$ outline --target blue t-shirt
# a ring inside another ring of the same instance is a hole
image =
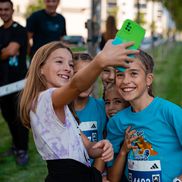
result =
[[[103,139],[103,132],[105,128],[107,119],[105,111],[105,105],[103,100],[94,98],[90,96],[86,105],[82,110],[76,111],[76,113],[81,122],[80,124],[80,128],[83,132],[89,139],[91,141],[98,141],[102,139]]]
[[[146,108],[139,112],[132,112],[131,107],[126,108],[118,113],[112,118],[109,120],[107,128],[107,137],[113,145],[115,154],[119,152],[121,143],[124,139],[125,131],[128,126],[132,126],[132,129],[135,129],[139,138],[134,144],[138,146],[138,150],[134,151],[130,151],[128,155],[128,160],[129,180],[133,181],[139,179],[145,172],[146,176],[153,170],[153,178],[149,181],[156,181],[171,182],[173,178],[182,174],[182,112],[182,108],[168,101],[158,97],[156,97]],[[111,166],[112,162],[107,165]],[[154,163],[150,162],[154,160]],[[133,170],[134,168],[134,172],[130,172]],[[162,177],[160,175],[162,172]],[[162,179],[158,179],[161,177]]]

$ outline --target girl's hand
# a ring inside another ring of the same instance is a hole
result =
[[[177,178],[180,179],[182,182],[182,175],[181,175]]]
[[[114,154],[113,150],[112,145],[108,140],[102,140],[98,142],[91,148],[96,149],[102,149],[102,152],[101,159],[105,162],[109,161],[113,159]]]
[[[104,175],[103,177],[102,175],[102,182],[111,182],[106,178],[108,177]]]
[[[177,181],[178,180],[179,182],[179,180],[182,181],[182,175],[181,175],[177,177],[172,181]],[[176,180],[176,179],[177,179],[177,180]]]
[[[112,42],[114,40],[108,40],[106,44],[103,49],[96,57],[98,57],[98,61],[99,60],[102,67],[113,66],[121,66],[127,68],[129,67],[129,63],[134,61],[135,58],[128,57],[129,54],[135,54],[139,53],[139,50],[132,50],[126,49],[129,47],[134,44],[134,42],[130,42],[116,45],[113,45]]]
[[[121,151],[119,151],[125,154],[127,154],[131,149],[135,149],[139,148],[137,146],[133,146],[132,143],[134,141],[138,138],[138,136],[134,136],[134,135],[136,132],[136,130],[131,130],[130,132],[131,126],[130,126],[126,129],[125,134],[125,139],[123,144],[121,148]]]

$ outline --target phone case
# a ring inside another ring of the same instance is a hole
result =
[[[121,28],[117,33],[115,38],[112,43],[115,45],[119,44],[133,41],[134,43],[134,45],[130,46],[129,49],[133,49],[135,50],[139,48],[143,39],[144,39],[145,33],[145,29],[135,22],[129,19],[125,20]],[[125,69],[126,68],[120,67],[115,67],[120,71],[124,71]],[[130,56],[132,56],[131,54]]]

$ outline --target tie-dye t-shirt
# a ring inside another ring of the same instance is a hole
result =
[[[54,111],[52,103],[52,99],[51,99],[53,91],[56,88],[52,88],[42,92],[39,96],[36,109],[36,112],[31,111],[30,114],[31,123],[31,127],[36,147],[38,151],[44,160],[67,159],[73,159],[78,161],[88,166],[89,164],[89,158],[87,152],[85,148],[80,134],[80,130],[77,123],[69,109],[68,106],[64,106],[65,116],[65,125],[60,121]]]

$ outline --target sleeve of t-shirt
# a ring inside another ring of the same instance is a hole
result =
[[[118,155],[121,145],[121,144],[124,138],[124,134],[121,128],[119,127],[123,127],[119,125],[119,118],[114,116],[115,117],[110,118],[107,125],[107,138],[111,143],[113,147],[115,156],[117,153]],[[106,166],[111,167],[113,165],[114,161],[114,159],[106,164],[108,165]]]
[[[38,17],[37,19],[36,14],[33,13],[30,17],[27,18],[26,23],[26,27],[28,32],[35,32],[35,31],[37,27],[37,23]]]

